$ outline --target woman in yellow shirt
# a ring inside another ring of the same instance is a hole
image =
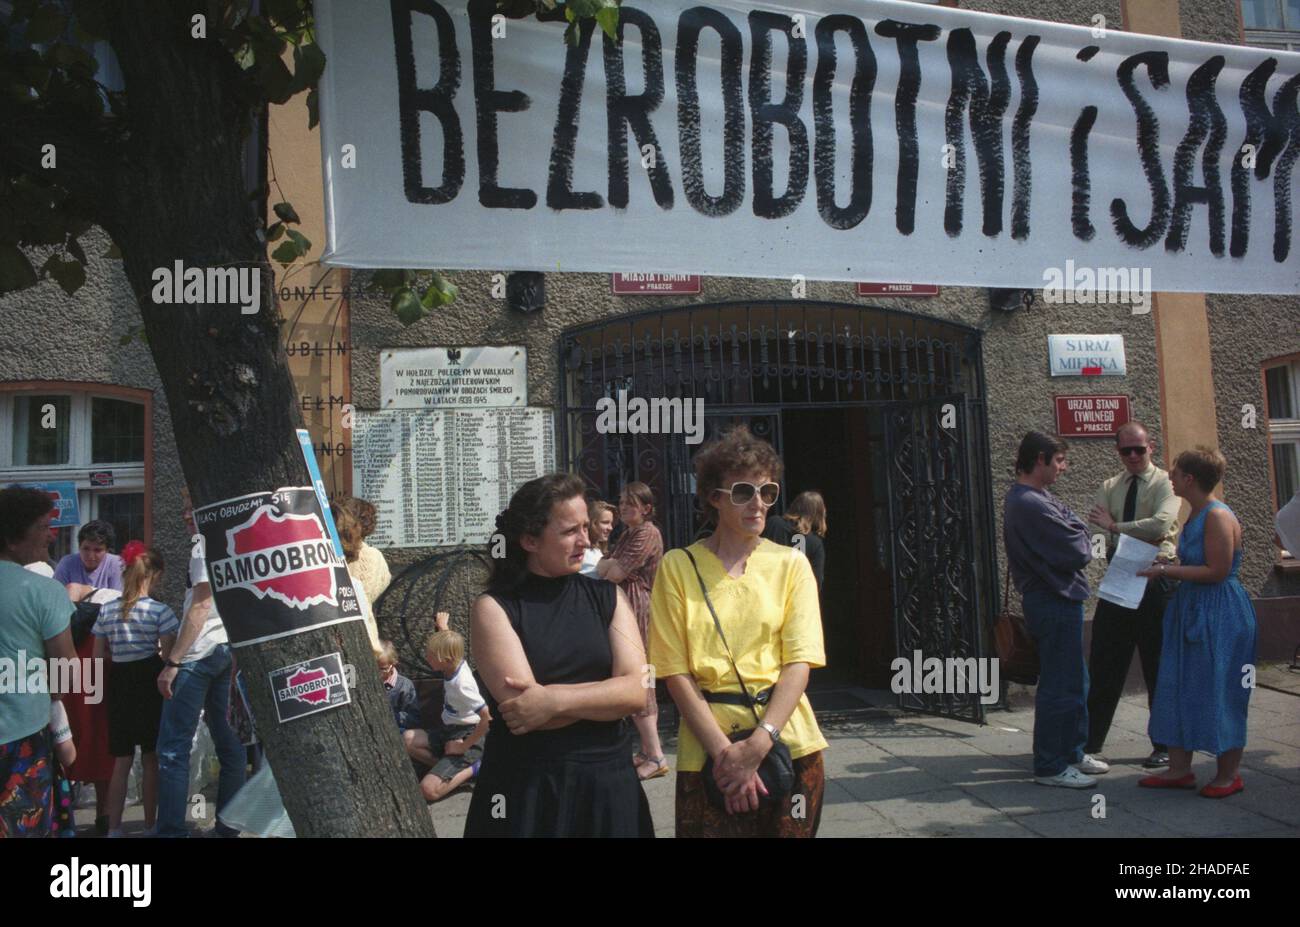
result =
[[[805,693],[811,669],[826,665],[816,582],[807,558],[799,551],[761,539],[768,510],[777,498],[783,465],[771,445],[755,437],[742,424],[695,455],[697,495],[714,532],[686,550],[671,550],[660,564],[651,600],[650,660],[681,712],[676,799],[677,836],[815,836],[819,823],[824,783],[822,752],[826,746]],[[778,737],[789,748],[794,768],[794,789],[778,801],[769,800],[757,771]],[[702,770],[711,759],[713,777],[725,799],[725,808],[709,802]],[[724,646],[701,588],[701,579],[727,639]],[[745,701],[736,668],[747,685],[753,708]],[[729,736],[753,728],[752,734],[733,743]]]

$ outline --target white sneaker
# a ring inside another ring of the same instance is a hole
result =
[[[1098,775],[1107,773],[1110,769],[1109,763],[1097,756],[1085,753],[1081,761],[1072,766],[1084,775]]]
[[[1096,779],[1081,772],[1073,766],[1067,766],[1064,771],[1057,775],[1036,777],[1035,781],[1040,785],[1070,788],[1078,789],[1091,788],[1097,784]]]

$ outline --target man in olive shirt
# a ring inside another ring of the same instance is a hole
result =
[[[1150,706],[1156,690],[1165,609],[1173,588],[1173,581],[1155,577],[1149,581],[1143,598],[1136,611],[1101,599],[1094,614],[1090,658],[1091,688],[1088,701],[1089,733],[1086,752],[1097,755],[1102,749],[1136,648],[1138,652]],[[1104,482],[1088,521],[1107,531],[1108,560],[1113,557],[1120,533],[1159,547],[1158,560],[1172,561],[1176,554],[1177,521],[1182,500],[1175,496],[1167,473],[1153,464],[1154,445],[1142,423],[1132,421],[1119,428],[1115,443],[1125,470]],[[1169,765],[1165,745],[1152,742],[1153,751],[1143,765],[1152,769]]]

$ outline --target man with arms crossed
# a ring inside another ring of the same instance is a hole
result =
[[[1086,753],[1088,672],[1083,657],[1083,606],[1091,591],[1083,570],[1092,559],[1086,524],[1048,490],[1068,468],[1065,442],[1038,432],[1029,432],[1020,443],[1016,461],[1017,478],[1004,500],[1004,541],[1012,578],[1021,594],[1026,627],[1036,643],[1040,660],[1040,680],[1036,691],[1033,737],[1034,778],[1040,785],[1088,789],[1096,785],[1095,774],[1108,772],[1108,765]]]

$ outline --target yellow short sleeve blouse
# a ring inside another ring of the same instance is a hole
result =
[[[738,578],[728,575],[715,555],[699,542],[689,548],[696,560],[738,666],[753,695],[775,684],[785,664],[804,662],[815,668],[826,665],[817,585],[808,559],[801,552],[763,539],[747,559],[745,574]],[[662,559],[652,592],[649,657],[659,679],[674,675],[691,675],[703,691],[740,693],[740,686],[713,622],[690,561],[682,550],[672,550]],[[805,693],[781,735],[796,759],[827,747]],[[700,771],[708,755],[684,719],[679,730],[678,768],[683,771]],[[755,727],[754,715],[745,706],[710,703],[710,707],[724,734]],[[760,718],[766,708],[758,706]]]

